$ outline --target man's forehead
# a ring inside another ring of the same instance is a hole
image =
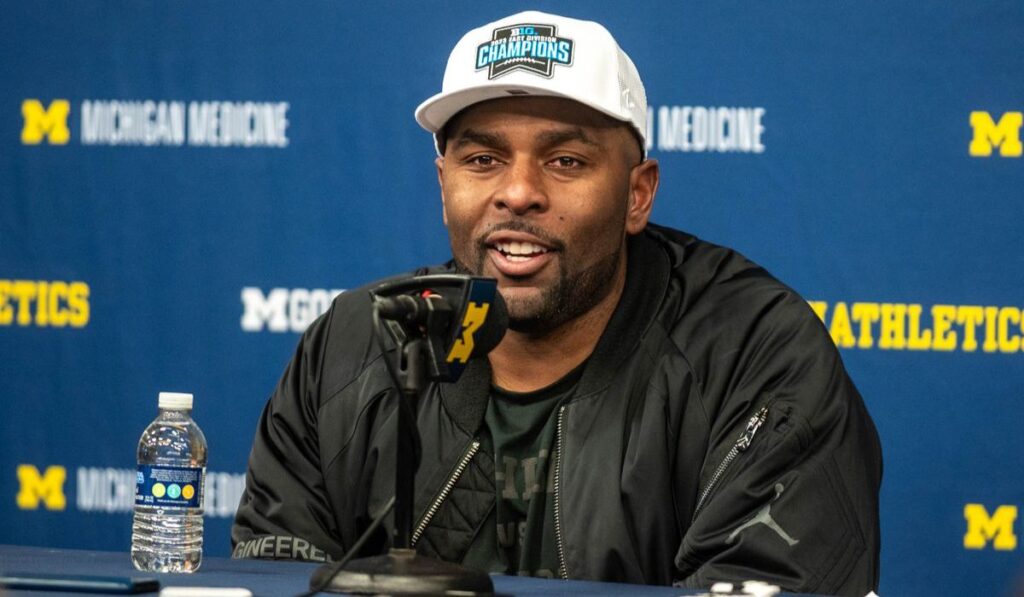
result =
[[[575,101],[557,97],[520,97],[489,100],[468,107],[454,116],[444,127],[444,138],[448,141],[453,141],[465,135],[468,131],[474,134],[484,133],[493,134],[495,129],[513,122],[537,127],[537,134],[552,137],[560,135],[566,139],[575,137],[584,142],[595,143],[602,138],[614,144],[629,143],[633,136],[628,124],[620,122]]]

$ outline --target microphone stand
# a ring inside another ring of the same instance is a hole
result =
[[[418,405],[427,388],[428,367],[436,370],[438,363],[427,363],[428,357],[437,358],[422,336],[409,335],[396,353],[396,371],[400,389],[397,422],[397,446],[395,474],[395,493],[393,542],[388,554],[373,557],[354,559],[335,573],[334,566],[327,564],[318,568],[311,579],[310,586],[317,587],[324,583],[327,576],[333,574],[323,591],[343,593],[371,594],[466,595],[493,595],[493,585],[488,574],[450,563],[418,555],[411,545],[415,488],[414,481],[419,464],[420,442],[416,419]]]

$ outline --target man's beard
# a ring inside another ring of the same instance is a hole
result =
[[[624,247],[624,240],[610,253],[588,267],[570,272],[570,264],[563,258],[559,258],[559,274],[555,284],[542,290],[539,300],[506,300],[509,316],[509,330],[532,335],[543,335],[574,319],[583,315],[592,309],[612,291],[616,272],[620,266]],[[478,248],[479,256],[474,270],[470,268],[456,258],[454,262],[458,272],[474,275],[483,275],[484,262],[487,257],[486,247],[481,244]]]

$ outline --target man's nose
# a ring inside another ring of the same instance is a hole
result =
[[[527,160],[514,160],[508,166],[494,197],[494,204],[500,209],[507,209],[513,213],[520,215],[533,211],[540,212],[545,211],[548,207],[547,195],[544,183],[542,166]]]

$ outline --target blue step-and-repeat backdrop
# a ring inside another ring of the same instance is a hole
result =
[[[257,417],[304,328],[340,290],[448,257],[429,136],[411,118],[415,105],[438,90],[448,52],[464,31],[519,9],[536,8],[604,22],[639,67],[650,99],[650,154],[662,163],[663,180],[654,219],[738,249],[801,292],[828,326],[879,427],[884,447],[882,595],[1004,595],[1024,591],[1020,509],[1024,506],[1024,165],[1021,140],[1024,105],[1024,6],[1017,2],[862,2],[802,0],[709,3],[668,0],[635,4],[606,1],[583,5],[450,2],[8,2],[0,19],[0,427],[0,543],[125,550],[129,543],[136,445],[162,390],[194,392],[196,416],[210,442],[206,554],[228,555],[228,533]]]

